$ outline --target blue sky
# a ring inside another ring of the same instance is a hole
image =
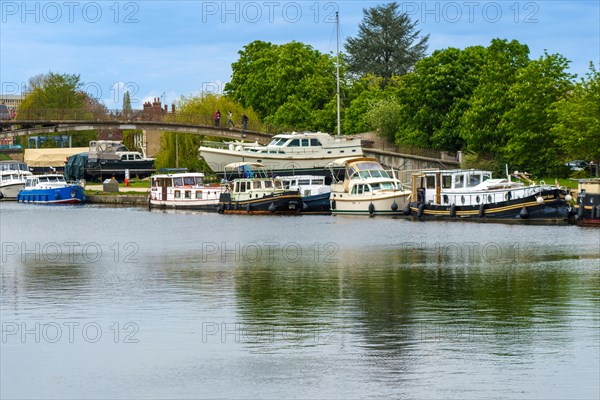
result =
[[[323,52],[335,52],[336,42],[333,13],[339,9],[341,41],[356,35],[364,8],[383,3],[371,1],[240,1],[85,1],[71,0],[42,2],[0,1],[0,93],[17,95],[31,76],[49,71],[80,74],[87,92],[98,98],[110,109],[120,108],[124,87],[130,90],[134,108],[140,108],[143,101],[160,96],[168,104],[182,96],[207,91],[220,91],[231,75],[231,63],[238,59],[237,52],[245,45],[257,39],[282,44],[293,40],[309,44]],[[576,1],[466,1],[404,1],[398,3],[418,24],[422,34],[430,34],[428,52],[448,47],[487,46],[493,38],[516,39],[529,46],[532,58],[538,58],[544,51],[561,54],[571,61],[571,72],[582,75],[586,72],[590,61],[600,65],[600,0]]]

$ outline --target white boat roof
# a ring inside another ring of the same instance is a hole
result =
[[[340,158],[335,160],[328,164],[328,166],[341,167],[351,163],[364,161],[367,162],[375,162],[379,163],[379,162],[376,158],[372,157],[348,157],[344,158]]]
[[[326,137],[330,138],[331,136],[330,134],[323,132],[292,132],[290,133],[283,133],[275,135],[272,137],[283,138],[297,138],[302,136],[309,137]]]
[[[326,176],[318,175],[292,175],[288,176],[277,176],[276,179],[281,180],[287,180],[306,179],[324,179],[325,177]]]
[[[166,178],[187,177],[205,177],[204,173],[188,172],[186,173],[179,173],[167,174],[169,173],[163,174],[156,174],[151,176],[151,178]]]
[[[44,174],[42,175],[35,175],[32,177],[39,178],[60,177],[64,179],[65,178],[64,175],[60,174]]]
[[[492,174],[492,172],[487,170],[473,169],[449,169],[445,170],[441,169],[434,169],[430,170],[426,170],[420,171],[415,173],[415,175],[432,175],[440,173],[443,174],[454,174],[475,173],[485,173]]]
[[[255,162],[235,162],[237,163],[233,163],[225,165],[225,169],[228,170],[235,170],[243,166],[253,167],[258,168],[266,168],[263,164]]]

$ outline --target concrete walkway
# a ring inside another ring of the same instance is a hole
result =
[[[137,192],[148,193],[150,190],[150,188],[143,188],[125,187],[121,187],[120,185],[119,190],[121,192]],[[91,185],[87,184],[85,187],[86,190],[99,191],[103,191],[103,185],[100,184],[96,185]]]

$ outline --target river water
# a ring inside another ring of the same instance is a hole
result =
[[[279,217],[226,216],[216,214],[150,212],[142,208],[48,207],[2,202],[0,208],[2,263],[0,272],[2,336],[0,358],[0,398],[382,398],[599,398],[600,390],[600,230],[570,226],[532,226],[444,222],[420,222],[404,219],[317,216]]]

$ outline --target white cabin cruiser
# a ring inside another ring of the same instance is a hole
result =
[[[298,133],[276,134],[268,145],[262,146],[257,143],[232,142],[216,143],[206,143],[199,148],[199,153],[214,171],[223,171],[226,165],[239,162],[259,163],[276,175],[323,174],[325,166],[338,158],[363,155],[360,139],[355,139],[348,137],[334,136],[320,132],[308,132]]]
[[[15,161],[2,161],[0,164],[0,200],[16,200],[18,194],[25,186],[27,178],[32,175],[26,163]]]
[[[356,157],[336,160],[329,167],[344,166],[345,176],[343,181],[336,181],[331,188],[331,206],[332,214],[385,215],[402,215],[403,211],[408,205],[411,191],[403,187],[401,181],[395,177],[394,171],[386,171],[377,159],[368,157]]]

